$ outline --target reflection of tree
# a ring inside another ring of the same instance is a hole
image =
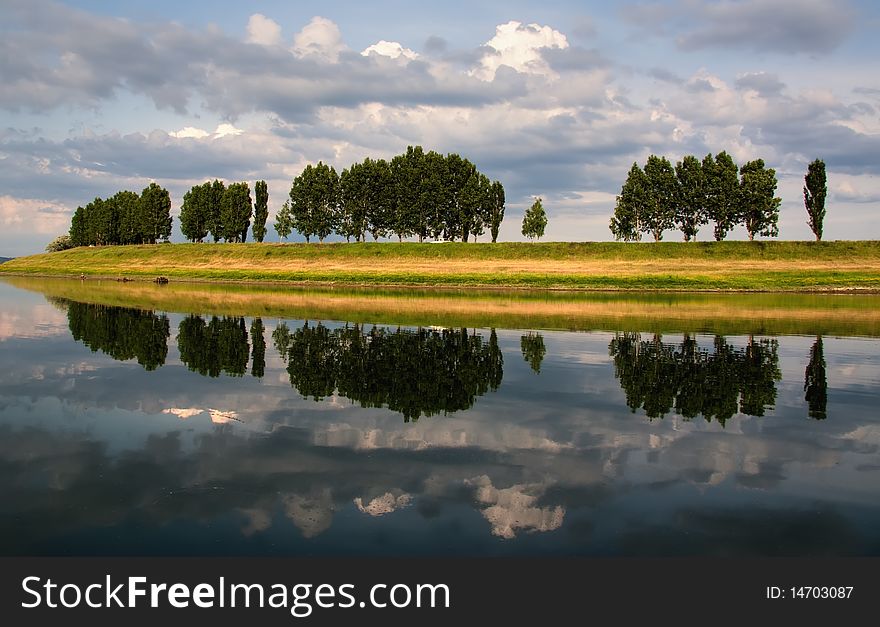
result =
[[[627,404],[633,412],[642,407],[650,418],[661,417],[672,410],[688,419],[701,415],[707,420],[715,419],[722,424],[738,411],[749,415],[762,416],[767,407],[772,407],[776,398],[776,383],[781,377],[778,363],[777,340],[756,340],[751,337],[747,348],[741,349],[729,345],[723,337],[716,337],[711,351],[700,348],[694,338],[686,335],[680,345],[663,343],[660,334],[643,342],[637,333],[617,334],[608,347],[614,361],[615,373],[626,395]]]
[[[246,372],[250,352],[244,318],[224,317],[220,318],[213,316],[208,324],[201,316],[191,315],[182,320],[178,328],[178,345],[181,360],[189,369],[211,377],[218,377],[222,371],[234,376],[241,376]]]
[[[806,369],[804,386],[805,398],[808,404],[809,417],[821,420],[826,418],[827,394],[826,361],[824,357],[823,340],[819,335],[810,350],[810,359]]]
[[[534,333],[530,332],[526,335],[521,336],[521,350],[523,357],[535,373],[540,373],[541,364],[546,353],[543,337],[540,333]]]
[[[167,355],[167,340],[170,335],[170,327],[168,319],[164,314],[158,315],[151,311],[67,301],[67,308],[69,328],[76,341],[81,341],[93,351],[101,351],[117,360],[128,360],[136,357],[138,363],[147,370],[154,370],[165,363]]]
[[[276,348],[287,363],[291,383],[303,396],[319,400],[335,393],[358,402],[364,407],[385,407],[402,413],[406,420],[465,409],[473,405],[475,398],[499,387],[503,374],[503,360],[493,328],[487,342],[481,334],[469,334],[467,330],[395,329],[372,327],[369,331],[357,324],[334,329],[308,322],[292,331],[283,323],[272,333]]]
[[[265,354],[266,344],[264,334],[264,327],[261,318],[257,317],[252,322],[250,331],[252,344],[253,344],[251,358],[252,363],[251,368],[251,375],[258,378],[263,378],[265,371]]]

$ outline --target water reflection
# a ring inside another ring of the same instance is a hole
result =
[[[535,373],[539,375],[542,362],[546,353],[543,336],[539,333],[535,332],[529,332],[528,334],[521,336],[520,344],[523,357]]]
[[[243,376],[247,370],[250,353],[247,331],[244,318],[211,316],[210,322],[198,315],[190,315],[179,323],[177,341],[181,360],[191,370],[210,377],[217,377],[222,373],[234,376]]]
[[[716,336],[711,349],[700,347],[695,339],[687,334],[679,345],[664,343],[660,334],[643,341],[638,333],[616,334],[609,346],[609,354],[613,358],[615,374],[626,394],[627,406],[634,412],[642,407],[650,418],[661,418],[672,411],[689,419],[702,415],[707,421],[715,420],[722,424],[738,413],[754,416],[763,416],[767,408],[772,408],[777,397],[776,382],[782,377],[778,365],[778,341],[774,339],[756,339],[750,336],[746,348],[732,347],[722,336]]]
[[[166,315],[158,315],[152,312],[138,309],[89,304],[72,301],[59,300],[55,302],[67,308],[69,327],[74,339],[81,342],[95,352],[100,351],[118,360],[128,360],[133,358],[148,371],[154,370],[164,364],[168,350],[167,343],[170,333],[169,321]]]
[[[335,394],[359,402],[362,407],[384,407],[402,413],[406,421],[439,414],[446,414],[471,408],[476,398],[499,388],[503,375],[503,361],[495,330],[491,330],[487,340],[480,334],[463,329],[395,329],[373,326],[369,329],[357,324],[331,329],[321,323],[311,324],[307,322],[291,331],[287,324],[279,324],[273,333],[274,346],[287,365],[291,385],[304,397],[319,400]]]
[[[0,554],[379,554],[868,555],[880,550],[880,428],[875,409],[879,378],[877,339],[759,334],[671,334],[659,323],[642,333],[412,327],[236,315],[235,310],[208,315],[166,313],[57,301],[58,311],[38,296],[0,286],[0,311],[10,319],[0,355]]]
[[[808,404],[810,417],[821,420],[826,418],[827,394],[827,386],[826,365],[822,337],[818,336],[810,350],[809,362],[806,368],[804,388],[806,400]]]

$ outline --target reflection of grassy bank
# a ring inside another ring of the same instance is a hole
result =
[[[461,287],[512,287],[602,289],[723,290],[795,290],[880,289],[880,242],[722,242],[639,244],[602,243],[480,244],[340,244],[310,245],[250,244],[172,244],[144,246],[86,248],[16,259],[0,266],[0,272],[25,274],[153,277],[160,274],[170,277],[216,280],[332,283],[354,285],[419,285]]]
[[[880,295],[778,294],[625,294],[511,291],[302,288],[196,283],[159,286],[147,282],[121,283],[115,281],[6,277],[9,284],[53,296],[86,302],[169,311],[272,318],[342,320],[366,323],[479,327],[672,332],[681,331],[727,334],[811,334],[863,336],[880,336]]]

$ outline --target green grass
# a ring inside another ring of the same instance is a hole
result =
[[[474,287],[560,288],[602,290],[677,290],[798,291],[854,289],[880,291],[880,241],[792,242],[788,241],[730,242],[592,243],[487,243],[243,244],[173,244],[80,248],[62,252],[17,258],[0,266],[0,274],[120,276],[148,278],[162,275],[170,278],[237,281],[271,281],[321,284]]]

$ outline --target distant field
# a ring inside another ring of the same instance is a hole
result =
[[[787,291],[880,290],[880,241],[844,241],[840,242],[558,243],[464,243],[268,244],[173,244],[95,247],[18,258],[0,266],[0,273],[145,278],[162,275],[172,279],[255,281],[373,286],[396,285],[464,287],[513,287],[630,290],[694,290]]]

